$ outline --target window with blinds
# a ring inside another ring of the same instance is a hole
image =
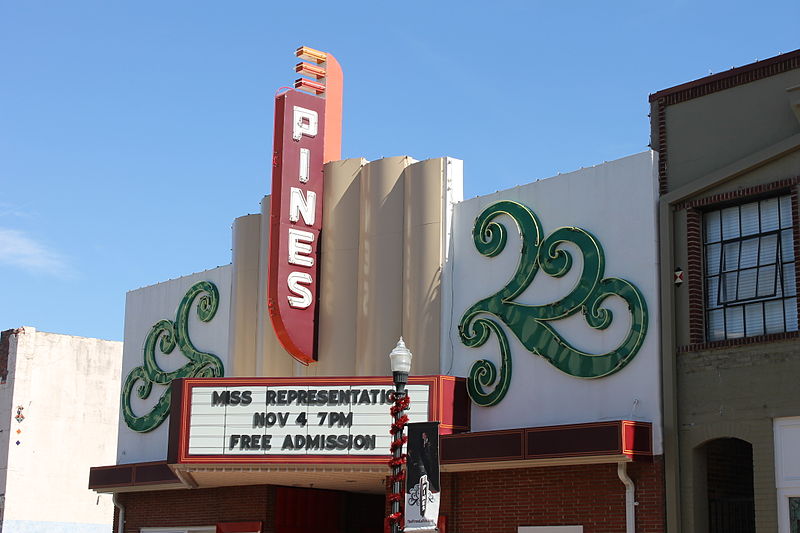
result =
[[[743,204],[704,213],[705,286],[706,292],[706,334],[709,341],[731,339],[797,330],[798,322],[795,271],[795,254],[793,243],[791,197],[787,195]]]

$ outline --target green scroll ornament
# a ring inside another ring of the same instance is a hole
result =
[[[646,303],[640,291],[628,281],[617,278],[604,278],[605,261],[602,246],[592,234],[580,228],[563,226],[544,238],[541,224],[534,212],[524,205],[511,201],[501,201],[486,208],[477,218],[473,231],[473,240],[478,252],[487,257],[495,257],[503,251],[507,241],[507,228],[494,219],[505,214],[516,222],[522,242],[520,259],[514,276],[500,291],[476,303],[466,310],[459,325],[459,333],[462,343],[469,347],[480,347],[494,334],[500,345],[500,370],[490,361],[482,358],[472,365],[467,384],[470,397],[479,406],[493,406],[502,400],[510,385],[512,364],[508,340],[503,329],[494,317],[498,318],[531,353],[539,355],[562,372],[578,378],[597,378],[613,374],[625,366],[638,352],[646,334],[648,321]],[[626,337],[615,350],[601,354],[587,353],[571,346],[550,324],[580,312],[591,328],[605,330],[613,320],[612,311],[601,306],[608,296],[617,296],[625,301],[631,314],[631,325]],[[518,304],[515,299],[527,289],[540,269],[548,275],[559,279],[572,269],[573,259],[570,253],[561,247],[565,242],[577,246],[583,257],[583,268],[578,282],[565,297],[545,305]]]
[[[188,377],[220,377],[224,375],[223,362],[215,355],[197,350],[190,340],[188,329],[189,312],[197,299],[197,317],[204,322],[208,322],[214,317],[219,305],[219,293],[215,285],[207,281],[199,281],[189,289],[179,304],[175,321],[161,320],[152,327],[146,338],[144,346],[144,364],[133,369],[128,375],[122,389],[122,411],[126,424],[133,430],[139,432],[148,432],[157,428],[169,415],[171,392],[169,385],[174,379]],[[136,416],[131,405],[131,395],[138,382],[137,395],[140,399],[148,399],[154,384],[167,386],[156,404],[147,414]],[[162,354],[170,354],[177,344],[180,352],[189,360],[183,367],[171,372],[165,372],[158,365],[155,354],[157,344]]]

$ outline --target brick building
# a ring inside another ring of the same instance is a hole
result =
[[[796,187],[800,178],[800,51],[795,51],[651,94],[652,146],[659,154],[659,205],[661,249],[662,319],[667,517],[670,531],[699,532],[794,532],[800,517],[800,399],[795,378],[800,370],[798,346],[797,254],[800,236]],[[684,283],[673,283],[673,272],[684,272]]]

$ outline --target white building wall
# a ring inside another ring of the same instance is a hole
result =
[[[111,495],[99,495],[88,489],[88,474],[90,466],[113,463],[115,457],[119,380],[123,343],[42,332],[26,326],[10,339],[8,379],[0,387],[3,441],[8,443],[4,490],[4,509],[2,527],[4,533],[62,532],[95,533],[110,531],[113,515]],[[20,422],[15,419],[20,406],[24,419]]]
[[[774,418],[775,465],[777,494],[778,500],[778,533],[792,533],[792,522],[800,518],[798,510],[800,506],[800,417]],[[795,507],[795,513],[791,512],[792,507]]]
[[[621,278],[634,284],[643,294],[648,309],[649,327],[639,352],[624,368],[606,377],[591,379],[578,378],[561,372],[542,357],[530,352],[498,318],[510,344],[513,364],[510,386],[503,400],[491,407],[472,405],[472,431],[477,431],[626,419],[653,422],[654,451],[661,454],[661,430],[658,295],[655,153],[645,152],[618,160],[465,201],[455,206],[452,246],[442,289],[453,303],[445,308],[442,323],[449,337],[443,345],[442,373],[467,377],[475,360],[488,359],[500,368],[498,340],[492,335],[482,347],[470,348],[460,343],[458,325],[466,309],[504,287],[513,276],[520,258],[521,241],[515,224],[507,215],[497,218],[507,229],[508,241],[503,251],[494,257],[483,257],[476,248],[471,234],[475,220],[483,210],[501,200],[510,200],[526,205],[539,217],[544,238],[560,227],[579,227],[597,237],[605,252],[605,277]],[[552,327],[576,348],[595,354],[614,349],[627,333],[631,319],[624,300],[611,296],[604,303],[615,314],[611,326],[603,331],[591,329],[580,313],[551,323]],[[575,285],[583,264],[582,254],[573,244],[561,245],[570,252],[574,261],[571,270],[561,278],[551,277],[540,270],[529,287],[515,301],[526,304],[542,305],[566,296]]]
[[[119,403],[121,388],[130,372],[144,363],[144,346],[148,334],[155,324],[162,320],[175,321],[178,307],[188,290],[197,282],[206,281],[213,283],[219,292],[219,307],[211,320],[202,323],[197,315],[197,301],[190,307],[188,328],[190,339],[197,350],[218,356],[227,370],[229,363],[229,333],[231,290],[231,264],[186,276],[128,292],[126,300],[124,338],[125,342],[120,386],[114,393]],[[167,455],[169,417],[159,426],[150,432],[137,432],[128,427],[119,408],[118,436],[119,441],[116,461],[102,462],[97,460],[92,466],[165,460]],[[131,407],[137,416],[145,415],[153,408],[167,387],[155,384],[147,398],[141,400],[135,393],[141,383],[136,383],[131,399]],[[156,350],[156,362],[163,371],[171,372],[185,365],[188,361],[177,346],[169,355]]]

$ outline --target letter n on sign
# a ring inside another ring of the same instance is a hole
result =
[[[268,287],[268,307],[274,330],[285,349],[296,359],[306,364],[317,361],[316,341],[318,328],[316,323],[319,270],[319,243],[322,224],[324,124],[325,99],[293,89],[276,96],[270,228],[270,247]]]

